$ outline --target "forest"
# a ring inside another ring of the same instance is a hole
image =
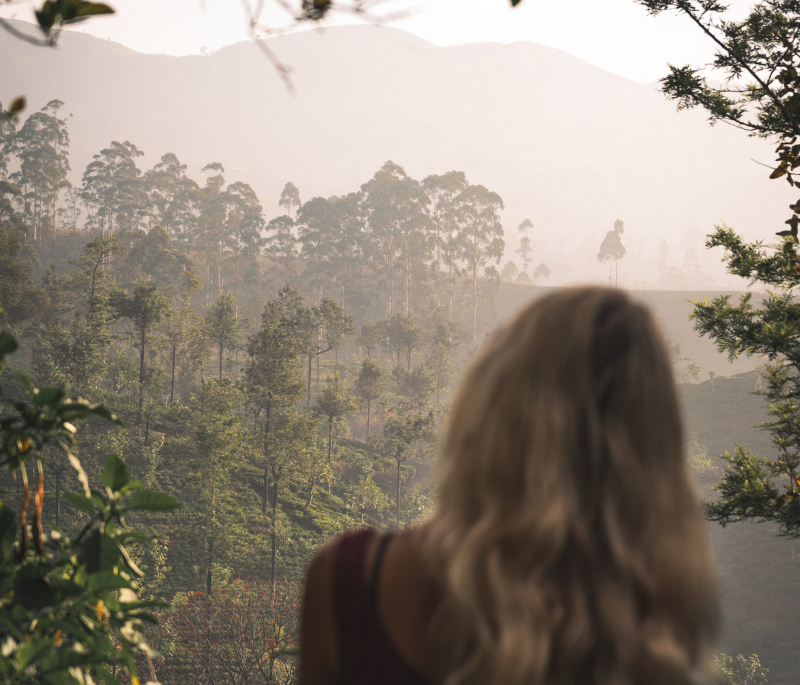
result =
[[[390,160],[359,188],[344,196],[301,200],[300,190],[288,181],[279,201],[286,213],[266,222],[259,199],[247,183],[226,183],[223,163],[207,163],[199,183],[173,153],[166,153],[151,170],[136,165],[143,153],[130,141],[109,143],[84,170],[80,187],[70,184],[69,129],[58,100],[16,125],[4,119],[0,152],[0,296],[5,313],[1,323],[21,344],[2,380],[9,395],[25,393],[17,374],[24,373],[37,388],[63,385],[69,394],[102,404],[122,422],[115,427],[95,417],[79,432],[75,450],[91,483],[100,483],[108,455],[119,456],[136,480],[183,503],[178,512],[130,515],[156,535],[155,546],[133,546],[130,553],[143,573],[140,596],[171,601],[173,609],[150,639],[164,657],[157,665],[170,682],[193,682],[199,672],[230,668],[229,659],[240,658],[242,669],[270,669],[269,677],[285,683],[293,678],[293,658],[262,657],[294,646],[299,585],[312,551],[340,531],[363,525],[398,528],[425,516],[432,504],[434,443],[460,369],[479,344],[478,307],[492,298],[502,277],[497,267],[503,254],[502,198],[455,170],[416,181]],[[80,484],[65,454],[52,449],[44,458],[42,522],[70,534],[86,524],[88,513],[62,499]],[[505,276],[531,282],[532,256],[527,221],[522,224],[521,266],[506,264]],[[239,620],[251,622],[256,640],[236,654],[207,645],[228,644]],[[197,631],[196,612],[215,612],[219,639]],[[2,491],[15,500],[22,498],[21,484],[3,472]],[[269,598],[256,613],[232,608],[252,605],[253,593]],[[163,676],[149,660],[151,680]]]
[[[541,294],[551,271],[531,237],[547,230],[525,218],[515,229],[519,247],[501,268],[506,247],[500,195],[454,170],[416,180],[390,160],[347,194],[323,198],[287,172],[277,217],[266,218],[262,199],[218,160],[204,164],[196,178],[172,151],[147,170],[135,140],[110,140],[83,170],[70,168],[70,109],[57,98],[24,119],[25,97],[16,97],[0,115],[0,459],[0,681],[12,683],[230,683],[296,683],[300,587],[309,560],[318,547],[342,531],[359,526],[399,529],[427,516],[436,495],[435,444],[460,373],[490,331],[521,303]],[[800,534],[800,404],[799,307],[793,289],[800,285],[800,200],[770,244],[748,240],[723,222],[706,236],[706,248],[722,248],[727,274],[743,279],[745,292],[690,293],[638,292],[633,296],[653,306],[669,340],[688,430],[686,453],[704,504],[718,572],[724,617],[712,676],[725,685],[788,684],[797,681],[796,542]],[[711,0],[635,0],[652,16],[674,9],[713,41],[715,62],[698,67],[670,65],[659,89],[682,110],[701,108],[711,124],[721,121],[777,145],[769,177],[799,187],[800,57],[797,4],[790,0],[760,1],[743,21],[723,17],[727,7]],[[84,0],[48,0],[35,15],[42,37],[29,36],[2,18],[0,27],[31,44],[54,47],[63,25],[114,9]],[[596,259],[609,265],[609,284],[617,287],[625,224],[618,218],[599,245]],[[321,22],[333,2],[304,3],[294,22]],[[667,240],[660,238],[657,270],[667,275]],[[727,376],[719,352],[750,373]],[[273,65],[289,89],[292,75],[272,52]],[[565,158],[587,157],[582,136],[570,135],[579,147]],[[646,131],[650,151],[655,120],[636,115]],[[571,87],[583,108],[590,89]],[[515,152],[525,141],[504,131]],[[522,205],[507,184],[491,182]],[[558,209],[558,239],[568,237]],[[694,146],[694,163],[710,156]],[[601,215],[589,194],[582,202]]]
[[[461,370],[504,311],[541,292],[548,270],[531,248],[532,221],[520,224],[518,259],[499,266],[505,250],[501,197],[455,170],[416,181],[390,160],[350,195],[302,200],[300,190],[288,181],[278,201],[284,213],[268,221],[256,193],[245,182],[226,183],[223,163],[205,164],[201,183],[191,178],[175,154],[166,152],[151,170],[138,167],[143,153],[131,141],[113,142],[93,156],[76,186],[70,184],[69,119],[61,115],[65,103],[55,100],[16,124],[0,118],[0,297],[3,329],[17,337],[19,348],[0,378],[10,400],[51,388],[105,408],[116,420],[90,415],[68,450],[42,448],[38,525],[79,538],[92,522],[92,501],[73,494],[85,487],[141,487],[166,494],[180,509],[143,506],[126,514],[126,524],[150,532],[153,544],[129,543],[127,560],[142,576],[136,586],[140,600],[161,604],[144,636],[155,651],[132,656],[143,678],[166,683],[192,683],[205,678],[228,683],[295,682],[300,587],[309,559],[319,546],[344,530],[366,525],[388,529],[406,526],[428,515],[435,498],[435,443]],[[752,639],[742,627],[754,620],[737,609],[763,601],[763,593],[740,584],[761,568],[737,568],[737,554],[762,543],[763,535],[748,531],[743,542],[723,535],[712,538],[733,600],[735,624],[726,629],[732,651],[748,652]],[[708,411],[707,382],[701,390],[696,344],[668,341],[693,417]],[[687,450],[705,498],[723,472],[693,431]],[[758,645],[780,684],[793,666],[792,650],[781,636]],[[619,219],[601,244],[597,259],[611,263],[611,280],[625,251]],[[765,676],[758,656],[722,654],[717,663],[724,672]],[[28,485],[2,471],[0,496],[24,512]],[[775,608],[775,624],[792,631],[795,621]],[[796,584],[780,569],[774,583],[788,591]],[[672,307],[656,294],[640,294],[657,309]],[[689,428],[702,433],[708,424],[692,419]],[[80,460],[82,471],[74,469],[69,450]],[[750,424],[761,420],[755,403]],[[716,373],[707,373],[712,393]]]

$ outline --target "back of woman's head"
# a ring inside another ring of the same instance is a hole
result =
[[[564,289],[537,300],[491,338],[467,372],[451,411],[442,453],[440,502],[424,533],[423,548],[442,587],[444,597],[432,626],[432,641],[446,685],[481,683],[487,685],[678,685],[690,682],[693,670],[705,654],[716,627],[715,583],[702,518],[685,464],[681,420],[668,355],[651,314],[619,291],[597,288]]]

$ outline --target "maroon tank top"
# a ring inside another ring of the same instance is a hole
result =
[[[397,652],[378,612],[376,588],[385,545],[379,547],[371,579],[365,576],[365,559],[372,535],[371,530],[362,530],[343,535],[336,548],[334,580],[334,597],[338,638],[341,685],[429,685],[430,681],[405,662]]]

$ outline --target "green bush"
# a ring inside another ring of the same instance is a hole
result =
[[[136,582],[141,573],[127,550],[130,544],[153,542],[149,537],[128,529],[123,516],[132,510],[160,511],[178,508],[179,502],[164,494],[143,489],[141,481],[132,480],[124,462],[117,456],[108,456],[101,478],[105,491],[91,488],[86,474],[74,454],[76,423],[92,416],[119,423],[105,407],[68,399],[63,387],[34,388],[27,377],[19,374],[28,396],[23,400],[11,400],[0,390],[0,464],[22,479],[23,493],[19,517],[4,503],[0,503],[0,680],[4,683],[48,683],[53,685],[117,683],[117,676],[129,678],[134,685],[139,683],[133,652],[142,651],[149,663],[151,653],[140,631],[143,623],[156,621],[147,611],[159,603],[139,601]],[[83,493],[68,493],[65,498],[85,514],[86,523],[74,537],[69,538],[56,529],[45,533],[42,524],[44,476],[41,460],[43,449],[48,445],[65,452],[83,487]],[[8,333],[0,333],[0,373],[7,356],[17,348],[16,340]],[[29,468],[36,483],[29,483]]]

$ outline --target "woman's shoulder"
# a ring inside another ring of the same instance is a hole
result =
[[[379,543],[387,534],[374,529],[361,529],[345,533],[323,545],[314,556],[308,569],[302,613],[302,653],[299,685],[336,683],[339,671],[337,604],[348,603],[344,595],[356,595],[366,589],[375,564]],[[428,579],[413,540],[416,532],[413,528],[393,535],[380,571],[380,613],[395,646],[407,662],[418,668],[426,663],[425,651],[413,636],[421,631],[429,610],[427,606],[428,592],[418,592],[429,584],[419,580]]]
[[[369,551],[369,544],[377,535],[377,531],[370,529],[360,529],[342,534],[320,547],[312,559],[307,572],[302,610],[301,633],[300,685],[313,685],[335,683],[339,673],[339,657],[337,647],[336,586],[337,567],[344,561],[361,566],[365,556]]]

